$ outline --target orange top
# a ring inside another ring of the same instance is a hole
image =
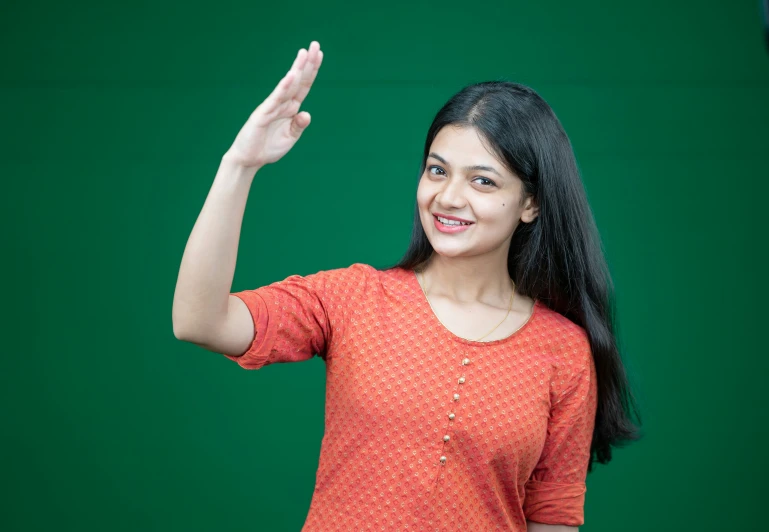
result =
[[[482,343],[455,336],[435,317],[413,271],[400,268],[382,271],[358,262],[349,267],[303,276],[295,275],[266,286],[233,294],[244,301],[252,314],[256,330],[254,342],[243,356],[224,355],[246,369],[258,369],[268,364],[301,361],[318,354],[326,363],[325,433],[322,441],[316,484],[303,532],[378,530],[450,531],[526,531],[526,519],[542,523],[577,526],[584,523],[585,482],[597,402],[595,368],[586,331],[537,300],[528,322],[508,338]]]

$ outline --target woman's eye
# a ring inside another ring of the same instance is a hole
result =
[[[485,183],[481,183],[485,186],[495,186],[495,183],[491,180],[487,178],[483,177],[479,177],[477,179],[485,181],[483,182]]]
[[[428,171],[429,171],[431,175],[444,175],[445,171],[439,166],[432,165],[428,167]],[[481,184],[485,187],[492,187],[496,186],[496,183],[490,179],[483,177],[475,177],[475,180],[482,180]],[[433,171],[443,172],[438,174]]]

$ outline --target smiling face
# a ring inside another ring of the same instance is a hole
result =
[[[432,142],[425,169],[418,186],[417,200],[421,222],[427,237],[435,252],[445,257],[466,257],[502,253],[506,258],[513,233],[521,221],[528,223],[535,219],[538,211],[531,197],[522,202],[523,182],[485,148],[476,129],[469,127],[446,126],[439,131]],[[470,224],[457,226],[455,219],[459,219]],[[451,221],[441,222],[438,217],[449,216]]]

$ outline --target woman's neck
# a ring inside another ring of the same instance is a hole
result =
[[[481,302],[495,306],[506,307],[508,303],[512,287],[507,266],[507,254],[503,255],[504,260],[494,259],[487,256],[452,258],[433,253],[420,275],[424,284],[423,288],[432,296],[445,297],[460,303],[470,303]]]

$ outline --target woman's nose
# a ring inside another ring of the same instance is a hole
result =
[[[436,198],[438,203],[447,207],[458,208],[462,207],[465,203],[461,187],[463,185],[457,180],[447,180]]]

